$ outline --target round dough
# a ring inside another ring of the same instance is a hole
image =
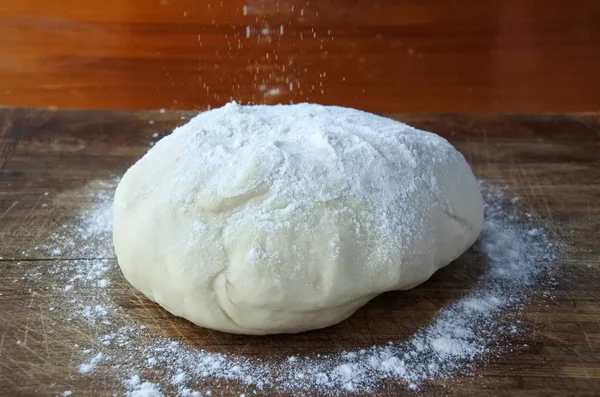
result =
[[[170,312],[205,327],[227,332],[249,334],[292,333],[329,326],[345,319],[372,298],[385,291],[411,288],[427,280],[435,271],[453,261],[476,240],[483,222],[483,206],[478,184],[463,156],[441,137],[386,118],[352,109],[306,104],[270,106],[241,106],[231,102],[222,108],[202,113],[160,141],[126,173],[118,186],[114,201],[114,246],[123,275],[135,288]]]

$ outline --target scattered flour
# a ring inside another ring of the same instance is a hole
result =
[[[87,363],[80,364],[78,367],[79,372],[83,374],[91,372],[105,357],[103,353],[101,352],[96,355]]]
[[[139,375],[133,375],[123,383],[127,390],[126,397],[162,397],[164,396],[160,389],[158,385],[148,382],[141,382]]]
[[[488,262],[486,271],[465,296],[442,309],[429,325],[418,331],[410,338],[355,351],[341,352],[334,350],[328,355],[294,355],[277,361],[213,353],[182,344],[173,338],[158,335],[123,311],[106,290],[113,280],[119,277],[111,243],[111,210],[112,196],[117,180],[99,185],[91,194],[92,209],[81,213],[68,224],[64,224],[44,247],[50,253],[56,249],[73,258],[92,258],[55,263],[43,271],[57,279],[57,297],[51,306],[62,304],[67,307],[67,321],[89,323],[98,341],[81,347],[81,363],[76,367],[81,374],[92,377],[95,370],[109,371],[123,383],[127,397],[151,397],[175,394],[194,397],[211,395],[210,390],[202,390],[207,381],[234,381],[243,384],[249,393],[259,393],[265,389],[276,389],[287,394],[299,392],[326,393],[373,391],[389,379],[404,383],[408,389],[418,389],[424,382],[472,373],[474,367],[511,348],[506,341],[519,330],[519,314],[532,297],[532,284],[550,287],[552,265],[557,257],[556,245],[550,240],[547,231],[518,209],[519,200],[508,198],[503,189],[486,182],[481,183],[485,204],[486,220],[479,240],[473,248]],[[157,380],[160,384],[150,383],[143,378]],[[35,275],[42,269],[34,268]]]

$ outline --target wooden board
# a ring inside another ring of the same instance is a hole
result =
[[[561,256],[554,299],[536,299],[526,310],[522,320],[525,331],[510,342],[515,348],[476,367],[475,377],[466,376],[445,382],[434,382],[415,394],[429,395],[600,396],[600,190],[600,116],[594,115],[469,116],[388,114],[394,118],[447,137],[469,160],[477,176],[508,186],[510,193],[521,197],[523,206],[560,241]],[[124,392],[117,380],[104,376],[82,376],[73,368],[78,362],[76,345],[92,339],[90,328],[74,328],[61,321],[61,306],[50,312],[46,309],[53,293],[43,279],[18,281],[27,275],[31,266],[49,266],[58,261],[24,252],[56,230],[56,220],[86,203],[84,194],[65,195],[91,183],[119,175],[148,149],[153,132],[166,133],[189,118],[191,113],[165,112],[64,111],[4,108],[0,110],[0,284],[0,396],[58,395],[69,389],[76,395],[120,395]],[[468,255],[434,275],[429,281],[411,291],[383,294],[346,321],[334,327],[298,335],[255,337],[238,336],[206,331],[170,315],[135,292],[117,273],[109,291],[121,308],[158,334],[170,336],[186,344],[211,351],[266,357],[316,353],[369,346],[409,337],[416,329],[428,323],[440,308],[461,296],[469,288],[475,273]],[[214,394],[235,395],[246,390],[237,383],[209,382]],[[390,396],[414,393],[392,381],[381,393]],[[66,256],[59,260],[67,266],[73,258]],[[54,198],[69,197],[58,205]]]
[[[349,106],[379,112],[515,112],[524,113],[592,111],[600,110],[600,3],[596,0],[462,0],[447,1],[381,0],[375,1],[321,0],[91,0],[85,1],[3,0],[0,9],[0,104],[15,106],[54,106],[65,108],[144,109],[203,109],[232,100],[261,103],[314,102]]]

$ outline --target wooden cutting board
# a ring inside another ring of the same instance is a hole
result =
[[[523,314],[523,332],[510,341],[513,349],[476,367],[474,376],[461,376],[451,381],[427,383],[420,391],[408,391],[404,385],[391,382],[381,390],[381,395],[504,395],[527,396],[600,395],[600,115],[540,115],[470,116],[387,114],[391,117],[445,136],[465,155],[478,177],[508,186],[509,193],[521,197],[524,208],[558,240],[561,251],[554,299],[535,299]],[[51,313],[45,309],[56,292],[49,289],[43,278],[28,283],[29,266],[48,266],[57,260],[68,266],[74,258],[49,259],[46,255],[22,254],[54,232],[58,217],[68,216],[70,209],[85,207],[86,197],[63,194],[120,174],[147,150],[155,132],[164,135],[193,116],[190,112],[66,111],[4,108],[0,110],[0,284],[0,396],[60,395],[64,390],[72,390],[74,395],[122,395],[124,391],[118,380],[105,376],[83,376],[76,372],[78,345],[91,339],[92,329],[70,327],[60,321],[67,308],[57,306]],[[251,337],[210,332],[173,317],[135,292],[117,273],[109,290],[121,308],[156,333],[202,349],[263,358],[354,349],[404,339],[429,322],[442,307],[466,293],[475,277],[466,258],[436,273],[429,281],[410,291],[383,294],[340,325],[298,335]],[[247,390],[242,384],[205,381],[201,385],[210,386],[214,395],[237,395]],[[54,198],[63,197],[58,207]]]

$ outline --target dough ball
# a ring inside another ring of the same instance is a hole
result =
[[[483,207],[478,184],[463,156],[441,137],[386,118],[351,109],[308,104],[271,106],[242,106],[233,103],[201,114],[160,141],[125,173],[114,198],[114,246],[123,275],[135,288],[170,312],[201,326],[231,333],[254,334],[293,333],[330,326],[345,319],[371,299],[384,291],[409,289],[427,280],[434,272],[454,260],[476,240],[483,222]]]

